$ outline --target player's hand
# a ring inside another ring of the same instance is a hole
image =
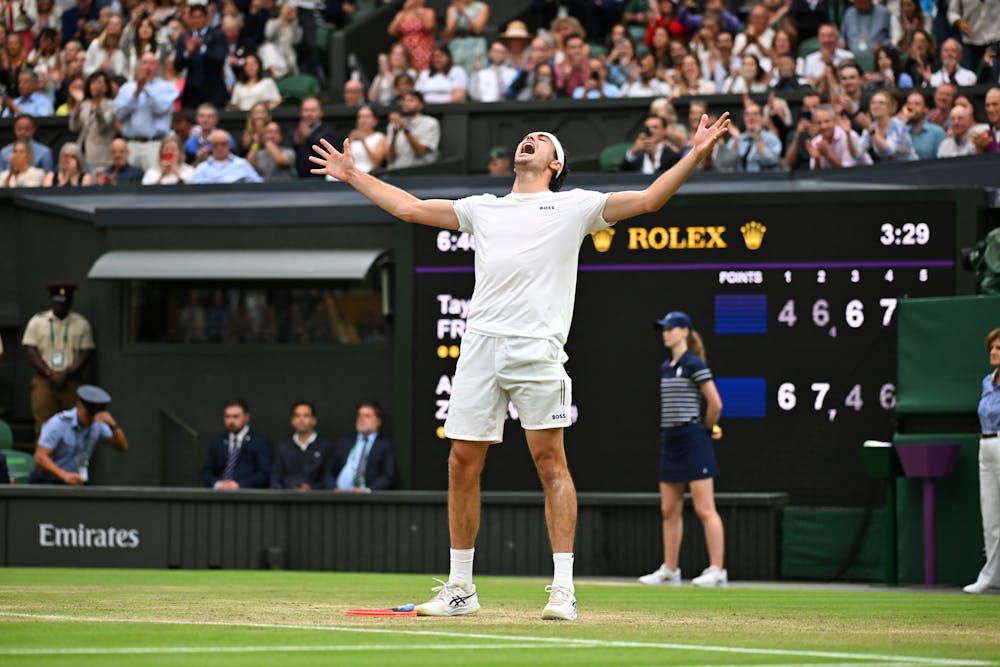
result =
[[[310,170],[313,175],[328,175],[340,180],[345,180],[349,173],[355,166],[349,138],[344,140],[343,150],[339,151],[325,139],[320,139],[320,145],[313,145],[313,151],[317,154],[309,156],[309,160],[319,166]]]
[[[709,125],[709,118],[707,114],[702,115],[699,125],[692,142],[693,146],[693,150],[700,160],[709,154],[718,140],[724,136],[729,132],[731,124],[728,112],[724,112],[713,124]]]

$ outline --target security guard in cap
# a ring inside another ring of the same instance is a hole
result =
[[[37,373],[31,384],[31,406],[35,421],[36,435],[40,433],[43,423],[57,412],[71,408],[76,401],[76,392],[80,384],[81,372],[90,359],[95,346],[89,322],[80,314],[71,312],[72,301],[76,286],[68,283],[50,283],[48,287],[51,297],[51,309],[34,315],[26,326],[22,341],[30,363]]]
[[[34,458],[36,466],[29,478],[31,484],[51,484],[82,485],[88,481],[87,467],[98,442],[105,442],[116,450],[127,451],[128,443],[125,434],[106,408],[112,397],[104,390],[94,385],[81,385],[77,391],[77,400],[74,407],[56,414],[44,423],[35,450]]]

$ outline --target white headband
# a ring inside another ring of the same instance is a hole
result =
[[[555,179],[559,177],[563,171],[565,166],[565,154],[562,146],[559,140],[552,134],[548,132],[539,132],[537,133],[548,138],[554,146],[556,160],[560,162],[560,167],[555,176]]]

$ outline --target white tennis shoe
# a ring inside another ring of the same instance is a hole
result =
[[[700,576],[696,577],[691,581],[693,585],[699,587],[725,587],[728,583],[727,570],[711,566],[704,570]]]
[[[545,587],[545,591],[551,593],[547,605],[543,608],[542,618],[546,620],[575,620],[577,617],[576,600],[573,590],[569,588],[561,586],[550,585]]]
[[[680,568],[672,570],[662,564],[657,570],[649,574],[639,577],[638,581],[644,584],[649,585],[676,586],[681,585],[681,572]]]
[[[453,583],[434,579],[442,585],[432,588],[438,594],[427,602],[416,606],[417,616],[452,616],[469,615],[477,613],[480,609],[475,585],[471,584],[466,588]]]
[[[971,594],[981,594],[987,592],[990,588],[989,584],[978,579],[977,581],[964,587],[963,588],[963,592]]]

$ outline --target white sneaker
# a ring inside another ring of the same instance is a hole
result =
[[[576,601],[574,593],[571,589],[561,586],[550,585],[545,587],[545,591],[550,593],[549,601],[543,610],[542,618],[548,620],[575,620],[577,616]]]
[[[679,586],[681,583],[681,572],[680,568],[673,570],[669,569],[662,563],[658,570],[646,575],[639,577],[638,581],[644,584],[653,585]]]
[[[990,588],[988,584],[979,580],[964,587],[963,590],[965,593],[974,594],[980,594],[986,592]]]
[[[468,589],[452,583],[434,579],[442,585],[432,588],[438,594],[427,602],[416,606],[417,616],[454,616],[476,614],[480,609],[475,585],[470,584]]]
[[[696,577],[692,580],[692,585],[700,587],[726,587],[728,582],[727,571],[714,566],[710,566],[704,570],[700,576]]]

